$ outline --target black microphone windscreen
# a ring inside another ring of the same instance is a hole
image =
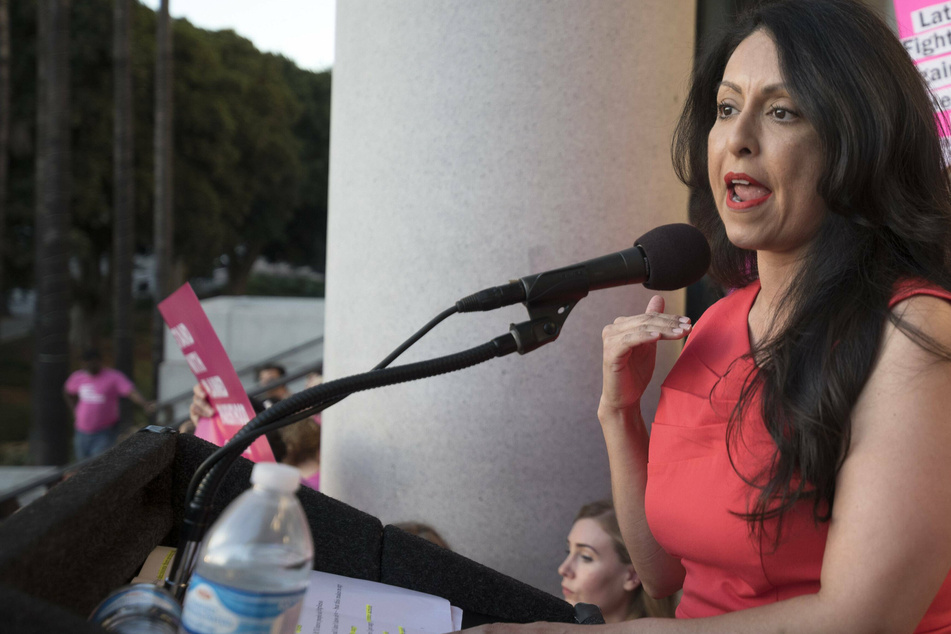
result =
[[[705,237],[698,229],[688,224],[669,224],[655,228],[641,236],[636,242],[644,251],[649,267],[649,277],[643,286],[653,290],[674,290],[682,288],[700,280],[708,269],[711,258],[709,245]]]

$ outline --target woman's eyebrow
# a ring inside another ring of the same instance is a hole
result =
[[[583,543],[579,543],[575,544],[577,548],[586,548],[592,551],[596,554],[599,554],[597,550],[593,546]]]
[[[761,91],[762,94],[769,96],[780,93],[789,95],[785,83],[776,83],[765,85]],[[736,84],[727,80],[723,80],[717,84],[717,91],[722,87],[726,87],[739,94],[743,94],[743,90]]]
[[[717,85],[717,90],[723,87],[729,88],[735,92],[742,94],[741,88],[737,85],[731,82],[723,80],[725,81],[720,81]]]

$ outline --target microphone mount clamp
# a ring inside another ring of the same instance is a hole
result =
[[[519,354],[523,355],[557,339],[569,314],[579,300],[587,296],[590,286],[588,271],[583,265],[576,265],[544,273],[527,280],[526,299],[523,303],[526,307],[531,320],[510,325],[510,331],[516,341]]]

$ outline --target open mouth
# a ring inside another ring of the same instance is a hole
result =
[[[728,190],[727,195],[727,205],[733,209],[746,209],[756,206],[768,199],[772,194],[772,190],[746,174],[729,172],[724,178]]]

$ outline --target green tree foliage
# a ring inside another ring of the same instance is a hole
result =
[[[201,218],[210,202],[217,231],[218,253],[227,253],[234,291],[242,292],[253,261],[270,242],[283,242],[285,229],[296,209],[301,176],[299,148],[293,129],[303,110],[281,76],[279,57],[259,53],[250,42],[229,31],[211,33],[183,24],[175,31],[176,51],[197,52],[201,61],[176,59],[176,141],[176,208],[186,213],[176,215],[176,251],[185,256],[192,271],[207,256],[207,245],[193,241],[210,219]],[[204,111],[204,116],[184,120],[189,108]],[[215,77],[215,82],[207,82],[206,77]]]
[[[270,259],[287,261],[299,265],[308,265],[322,273],[325,269],[328,179],[329,165],[331,74],[327,72],[315,73],[300,69],[289,60],[281,58],[280,62],[285,80],[304,110],[293,128],[299,144],[302,173],[296,209],[286,232],[286,239],[283,243],[273,242],[263,253]]]
[[[184,20],[174,20],[174,251],[185,277],[208,274],[222,255],[228,255],[235,290],[241,291],[254,258],[260,254],[323,270],[329,128],[330,74],[300,70],[288,59],[258,51],[250,42],[231,31],[210,32],[195,27]],[[74,289],[74,300],[91,315],[106,314],[109,304],[109,280],[101,277],[99,262],[108,262],[111,251],[113,95],[111,54],[112,0],[85,0],[72,3],[71,69],[72,73],[73,210],[72,250],[81,273]],[[11,2],[12,95],[6,277],[10,286],[32,286],[36,80],[36,0]],[[136,239],[138,252],[151,251],[153,176],[154,76],[156,15],[151,9],[136,3],[133,18],[132,61],[133,84]]]

